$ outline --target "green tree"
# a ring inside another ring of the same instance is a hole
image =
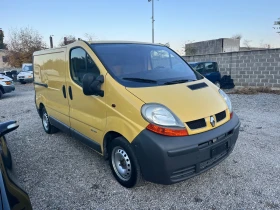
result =
[[[4,42],[4,33],[2,29],[0,27],[0,49],[7,49],[7,46]]]
[[[275,27],[272,27],[276,30],[280,30],[280,18],[277,18],[279,19],[274,22]],[[279,33],[280,36],[280,31],[278,31],[276,32]]]
[[[76,41],[77,40],[75,36],[71,35],[68,35],[63,37],[61,43],[60,41],[59,46],[64,46],[72,43]]]
[[[96,38],[94,34],[85,33],[84,36],[86,41],[90,41],[91,42],[95,40],[96,40]]]
[[[184,51],[186,56],[191,56],[196,54],[197,51],[191,44],[194,42],[189,40],[186,42],[185,41],[184,47],[183,45]]]
[[[46,44],[42,41],[43,37],[35,30],[29,27],[22,27],[24,28],[16,29],[12,29],[9,34],[8,50],[8,62],[10,66],[17,67],[21,67],[22,63],[32,63],[32,57],[34,52],[39,50],[46,49]]]
[[[240,34],[236,34],[231,37],[233,39],[237,39],[241,40],[242,39],[242,35]]]

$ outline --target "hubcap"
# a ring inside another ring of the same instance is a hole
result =
[[[113,167],[115,172],[119,178],[125,181],[129,180],[131,176],[131,163],[129,158],[126,152],[119,146],[114,148],[111,154],[111,158]]]
[[[43,125],[46,130],[50,129],[49,128],[48,120],[48,116],[46,112],[43,114]]]

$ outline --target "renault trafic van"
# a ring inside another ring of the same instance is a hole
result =
[[[163,184],[170,184],[185,180],[206,171],[224,160],[232,151],[238,137],[240,122],[233,110],[231,102],[227,94],[190,67],[183,59],[168,47],[156,44],[132,42],[92,42],[78,41],[60,48],[38,51],[33,54],[34,79],[36,106],[45,132],[49,134],[55,133],[58,129],[67,133],[84,143],[109,160],[110,167],[114,176],[120,184],[126,187],[132,187],[138,184],[142,177],[148,181]]]

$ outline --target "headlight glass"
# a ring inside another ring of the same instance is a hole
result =
[[[142,106],[141,112],[144,119],[151,123],[158,125],[170,127],[178,127],[183,128],[185,127],[183,123],[171,112],[171,110],[160,104],[146,104]]]
[[[230,98],[228,96],[223,90],[219,89],[219,92],[224,99],[227,105],[230,112],[231,114],[233,110],[232,108],[232,104]]]

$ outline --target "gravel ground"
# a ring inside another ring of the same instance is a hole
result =
[[[210,170],[198,176],[180,183],[168,186],[159,185],[146,182],[143,186],[131,189],[125,189],[114,180],[107,162],[99,155],[76,140],[61,132],[49,136],[44,132],[34,104],[34,93],[32,84],[16,85],[16,91],[10,94],[6,94],[0,102],[0,121],[11,120],[18,120],[21,126],[15,131],[7,135],[8,142],[15,164],[19,180],[29,194],[34,209],[156,209],[280,209],[280,120],[280,96],[268,94],[249,95],[230,95],[235,112],[239,115],[242,123],[240,135],[233,153],[222,163]]]

